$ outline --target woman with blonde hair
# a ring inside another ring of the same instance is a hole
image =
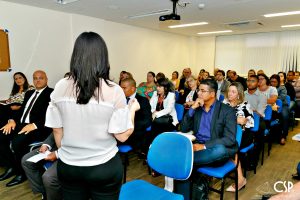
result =
[[[245,102],[244,93],[244,89],[242,85],[238,82],[234,82],[229,85],[229,86],[226,93],[225,94],[225,98],[223,102],[223,103],[235,108],[237,119],[237,124],[241,125],[243,128],[243,134],[241,143],[240,148],[243,148],[249,146],[253,141],[253,136],[250,130],[251,127],[254,127],[254,123],[253,112],[250,107],[250,105],[246,100]],[[239,162],[238,167],[238,188],[239,190],[245,186],[246,184],[246,179],[243,175],[241,167],[241,165]],[[235,192],[235,188],[234,184],[225,189],[227,190],[225,191],[234,192]]]

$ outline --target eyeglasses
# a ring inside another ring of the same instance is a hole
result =
[[[257,80],[264,80],[266,78],[260,78]]]
[[[247,82],[253,83],[257,81],[255,80],[247,80]]]
[[[200,89],[198,92],[203,93],[210,92],[212,91]]]

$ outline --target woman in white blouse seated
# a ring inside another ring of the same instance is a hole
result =
[[[147,137],[147,144],[150,145],[155,137],[161,133],[164,132],[170,131],[174,131],[178,122],[177,116],[175,108],[175,94],[172,90],[173,86],[171,82],[166,78],[162,78],[157,81],[157,91],[154,92],[152,97],[150,100],[151,109],[153,121],[151,127],[151,133],[149,137],[148,139]]]
[[[57,165],[58,177],[61,183],[63,191],[63,198],[66,200],[85,200],[90,199],[113,200],[117,200],[122,182],[122,177],[123,171],[121,159],[117,153],[118,151],[116,139],[124,143],[133,131],[133,123],[135,111],[139,109],[139,105],[135,99],[127,106],[125,96],[121,88],[116,84],[109,80],[109,65],[107,48],[103,39],[97,34],[93,32],[83,32],[76,40],[71,59],[70,68],[71,75],[67,78],[62,79],[56,84],[55,89],[51,95],[51,101],[47,113],[46,126],[53,128],[56,143],[59,148],[58,153],[59,160]]]

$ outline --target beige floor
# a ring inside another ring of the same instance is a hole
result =
[[[300,159],[300,143],[291,140],[291,137],[297,133],[300,133],[300,124],[294,130],[289,132],[289,138],[285,146],[273,145],[271,156],[265,158],[265,162],[263,166],[258,166],[256,175],[253,174],[253,171],[247,173],[247,183],[246,188],[241,190],[239,193],[239,199],[243,200],[260,199],[262,194],[269,193],[275,193],[273,186],[276,181],[291,181],[295,184],[295,181],[291,179],[291,174],[295,173],[295,168]],[[0,200],[34,200],[41,199],[41,195],[33,195],[29,187],[28,181],[20,185],[9,188],[5,187],[5,185],[9,180],[0,182]],[[153,178],[148,175],[147,168],[136,156],[130,156],[130,164],[128,168],[128,175],[127,180],[129,181],[133,179],[143,179],[160,186],[164,185],[162,177]],[[234,195],[229,193],[225,193],[224,199],[229,200],[234,199]],[[218,195],[214,193],[210,193],[210,200],[219,199]],[[228,178],[226,185],[227,186],[233,181]],[[4,169],[0,168],[0,173],[2,173]]]

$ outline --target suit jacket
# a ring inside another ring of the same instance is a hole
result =
[[[29,119],[30,123],[34,123],[37,127],[37,129],[43,129],[44,127],[46,115],[46,113],[50,100],[50,94],[52,93],[53,89],[47,86],[38,97],[34,103],[31,110],[29,114]],[[21,118],[24,112],[25,107],[27,103],[30,98],[35,92],[37,90],[30,90],[25,93],[24,101],[20,109],[19,115],[13,117],[16,123],[20,123]]]
[[[137,93],[135,97],[140,105],[140,109],[135,113],[135,118],[134,122],[135,126],[134,130],[137,131],[144,131],[151,125],[152,119],[151,107],[148,99],[138,94]]]
[[[233,108],[218,101],[216,101],[214,110],[211,123],[211,139],[205,143],[206,148],[210,148],[217,144],[221,144],[226,147],[230,156],[232,156],[236,153],[238,149],[238,145],[236,141],[236,131],[237,123],[235,111]],[[196,134],[201,127],[199,127],[202,113],[203,112],[202,108],[197,108],[193,116],[191,117],[189,116],[189,112],[186,113],[182,122],[181,125],[182,132],[187,132],[191,130]]]

